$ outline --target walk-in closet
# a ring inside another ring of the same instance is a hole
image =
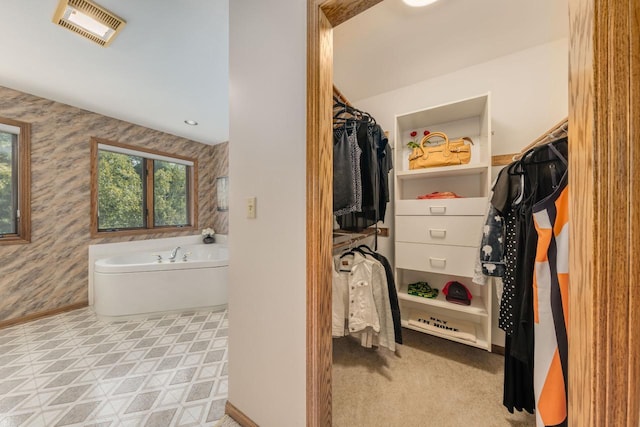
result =
[[[332,425],[337,427],[376,426],[568,426],[568,238],[567,170],[568,148],[568,1],[546,0],[539,2],[440,0],[423,7],[411,7],[402,0],[384,0],[333,28],[333,124],[332,381]]]

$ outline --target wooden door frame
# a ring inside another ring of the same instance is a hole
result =
[[[570,269],[571,281],[569,303],[571,309],[569,329],[569,418],[571,426],[638,426],[640,419],[640,316],[639,303],[640,263],[632,262],[640,259],[640,123],[640,4],[635,0],[569,0],[569,93],[570,197],[571,222],[570,237]],[[331,245],[332,165],[331,122],[333,59],[332,28],[376,4],[382,0],[308,0],[307,29],[307,371],[307,427],[326,427],[331,425],[331,379],[332,357],[331,324]]]
[[[640,101],[638,87],[640,79],[640,4],[637,0],[570,0],[569,94],[570,210],[571,214],[570,255],[569,392],[570,424],[578,426],[638,426],[640,417],[639,403],[640,393],[640,324],[638,284],[640,277],[640,183],[638,176],[640,165]]]
[[[333,49],[332,28],[383,0],[308,0],[307,27],[307,174],[306,180],[307,202],[306,226],[307,240],[307,353],[307,426],[324,427],[331,426],[331,380],[332,358],[331,309],[332,199],[332,106],[333,80]]]

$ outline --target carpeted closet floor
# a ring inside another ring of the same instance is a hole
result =
[[[348,337],[333,340],[333,427],[452,427],[464,426],[485,427],[516,427],[535,426],[535,416],[527,413],[510,414],[502,404],[503,376],[503,357],[479,349],[403,328],[403,345],[399,346],[395,354],[384,348],[368,349],[361,347],[358,342]]]

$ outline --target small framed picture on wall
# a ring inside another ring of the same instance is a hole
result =
[[[217,203],[217,211],[228,211],[228,176],[223,176],[216,179]]]

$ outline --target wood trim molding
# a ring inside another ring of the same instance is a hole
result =
[[[199,166],[198,159],[193,159],[193,167],[189,170],[192,172],[188,174],[188,185],[187,190],[189,197],[188,201],[190,210],[188,213],[190,216],[191,222],[194,230],[200,230],[199,217],[199,201],[201,196],[199,186]],[[210,194],[202,194],[203,199],[206,197],[214,197],[214,193]]]
[[[26,243],[31,242],[31,123],[20,122],[21,131],[20,140],[20,149],[24,151],[20,156],[20,207],[21,211],[20,216],[20,239]]]
[[[628,292],[629,315],[628,320],[629,342],[629,350],[626,354],[628,361],[628,369],[627,426],[640,426],[640,363],[637,358],[640,353],[640,312],[637,308],[640,304],[640,296],[637,291],[640,278],[640,225],[640,186],[637,178],[640,174],[640,148],[638,144],[640,140],[640,5],[638,1],[629,1],[627,12],[629,27],[629,83],[628,136],[627,141],[629,152],[629,196],[628,205],[630,209],[628,220],[629,234],[627,241],[629,245],[628,261],[629,269],[629,280],[625,282]]]
[[[332,28],[372,6],[382,0],[307,0],[307,176],[306,180],[307,202],[306,224],[307,246],[307,351],[307,392],[306,401],[307,427],[331,427],[331,395],[332,344],[331,329],[331,267],[332,241],[332,139],[333,52]]]
[[[571,273],[569,338],[569,425],[582,426],[638,426],[640,419],[638,399],[640,395],[640,340],[637,284],[640,279],[640,269],[637,264],[640,247],[639,221],[640,187],[637,180],[640,157],[638,146],[640,123],[640,101],[637,87],[640,83],[640,3],[635,0],[569,0],[570,29],[569,82],[569,150],[571,231],[570,236],[570,269]]]
[[[159,150],[153,149],[132,145],[122,143],[115,141],[104,139],[105,138],[92,137],[91,140],[98,143],[117,147],[135,151],[145,153],[153,154],[157,155],[186,161],[190,161],[195,163],[196,159],[192,157],[166,152]]]
[[[253,421],[229,401],[227,400],[225,407],[225,413],[235,421],[243,427],[259,427],[258,424]]]
[[[18,318],[8,320],[0,322],[0,329],[11,326],[28,322],[42,318],[47,317],[66,312],[86,307],[88,306],[88,301],[84,301],[82,302],[73,304],[66,306],[37,313],[32,314]]]
[[[508,154],[496,155],[492,156],[492,166],[505,166],[511,164],[513,161],[513,156],[517,155],[515,154],[517,153],[511,153],[513,154]]]
[[[18,157],[17,161],[18,165],[18,208],[20,212],[20,217],[17,223],[17,233],[3,236],[0,240],[0,245],[26,244],[31,242],[31,138],[31,124],[29,123],[3,117],[0,117],[0,122],[12,126],[18,127],[20,131],[18,138]]]
[[[317,0],[308,0],[307,79],[307,172],[306,184],[307,200],[306,216],[307,254],[307,338],[307,396],[306,400],[307,426],[320,427],[331,427],[331,371],[332,363],[331,302],[332,204],[332,120],[331,116],[333,85],[332,81],[333,51],[332,28],[321,9],[321,3]]]
[[[322,10],[332,27],[335,27],[353,17],[373,6],[381,2],[383,0],[329,0],[324,2],[320,5]]]
[[[150,208],[154,202],[154,181],[153,160],[149,159],[144,159],[144,174],[145,176],[143,182],[144,187],[143,191],[146,196],[144,201],[145,219],[145,229],[152,232],[155,227],[154,224],[153,212]],[[96,229],[96,234],[101,232]]]
[[[505,347],[493,344],[492,343],[491,350],[492,353],[504,356],[505,354]]]

